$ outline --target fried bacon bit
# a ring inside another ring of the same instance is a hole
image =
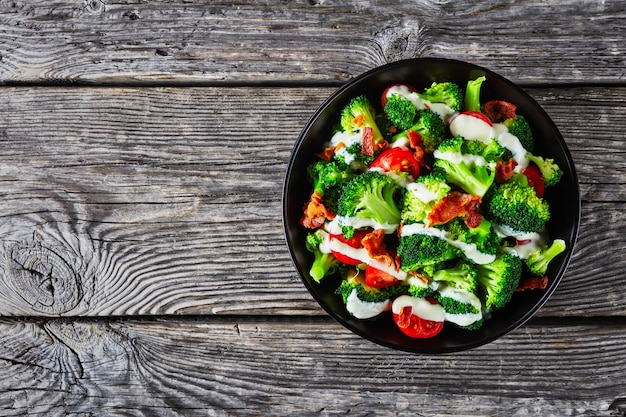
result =
[[[369,256],[373,259],[386,262],[389,267],[393,265],[397,267],[395,254],[390,253],[386,248],[384,241],[384,229],[377,229],[372,232],[368,233],[360,242],[367,251]]]
[[[372,156],[374,153],[374,142],[373,131],[371,127],[364,127],[362,134],[362,139],[361,152],[365,155]]]
[[[453,191],[435,204],[428,216],[429,227],[438,224],[443,224],[457,217],[466,217],[465,222],[468,227],[473,228],[478,227],[482,221],[482,216],[478,210],[478,206],[481,201],[480,197],[476,195],[462,193],[457,191]]]
[[[425,284],[430,284],[430,279],[425,275],[421,273],[414,271],[416,272],[410,272],[410,274],[417,277],[422,280]]]
[[[327,161],[327,162],[331,160],[335,153],[340,149],[346,145],[342,142],[340,142],[340,143],[333,147],[327,147],[322,151],[323,152],[315,155],[322,160]]]
[[[484,104],[483,108],[483,112],[487,115],[492,122],[499,122],[507,119],[516,117],[516,106],[509,102],[501,100],[492,100]]]
[[[311,196],[310,201],[305,204],[302,216],[300,220],[301,225],[307,228],[314,229],[321,227],[327,219],[331,220],[336,216],[328,210],[322,203],[322,196],[315,192],[313,192]]]
[[[514,169],[518,164],[512,157],[505,163],[498,161],[496,163],[496,179],[500,182],[505,182],[509,180],[514,174]]]
[[[409,141],[409,147],[414,150],[414,157],[421,167],[429,168],[425,162],[424,157],[425,153],[422,144],[422,139],[421,134],[412,130],[408,130],[407,134]]]
[[[539,289],[546,289],[548,282],[548,276],[542,277],[529,277],[522,280],[519,285],[516,291],[521,291]]]
[[[364,124],[365,120],[365,116],[362,114],[360,114],[353,119],[353,123],[357,126],[360,127]]]

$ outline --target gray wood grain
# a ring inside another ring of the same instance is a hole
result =
[[[300,283],[288,255],[281,226],[281,190],[287,161],[301,127],[333,88],[40,88],[6,87],[0,90],[0,127],[3,155],[0,161],[0,273],[0,314],[6,316],[86,316],[173,314],[324,314]],[[579,244],[570,267],[557,291],[540,314],[559,316],[624,316],[626,301],[614,288],[624,286],[626,218],[619,202],[624,199],[624,140],[616,126],[624,125],[626,88],[528,89],[546,109],[562,131],[578,166],[584,202]],[[582,116],[588,119],[585,130],[578,127]],[[590,297],[580,298],[581,290]]]
[[[88,83],[251,82],[334,82],[343,81],[381,64],[404,58],[432,56],[460,59],[486,66],[516,81],[526,83],[567,83],[576,82],[613,83],[623,81],[626,55],[625,0],[592,2],[580,0],[464,2],[423,0],[370,2],[338,1],[299,1],[281,2],[244,0],[224,2],[200,1],[45,1],[0,2],[0,82]]]
[[[622,324],[529,324],[496,342],[467,352],[437,356],[423,356],[390,350],[363,340],[328,320],[293,319],[268,321],[227,319],[218,321],[118,322],[60,321],[0,322],[0,414],[7,416],[187,416],[349,415],[412,416],[416,415],[455,416],[518,415],[522,416],[575,415],[609,416],[622,415],[619,410],[626,385],[625,349],[626,329]]]

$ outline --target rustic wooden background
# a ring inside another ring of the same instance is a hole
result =
[[[626,200],[626,1],[565,0],[413,1],[310,0],[290,1],[0,1],[0,416],[372,416],[626,416],[626,215],[622,206]],[[552,298],[529,323],[500,340],[467,352],[435,356],[395,352],[358,338],[330,319],[302,286],[287,252],[280,219],[282,181],[290,152],[302,127],[320,103],[348,79],[381,64],[409,57],[448,57],[483,65],[518,83],[544,107],[564,135],[578,169],[583,205],[579,243],[569,269]]]

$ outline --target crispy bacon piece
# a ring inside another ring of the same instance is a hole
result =
[[[435,204],[428,216],[428,220],[429,226],[439,224],[443,224],[457,217],[466,217],[465,222],[468,227],[473,228],[478,227],[482,221],[482,216],[478,210],[478,206],[481,201],[480,197],[476,195],[462,193],[457,191],[453,191]]]
[[[424,159],[425,152],[424,152],[421,134],[412,130],[407,130],[407,136],[409,140],[409,147],[414,150],[414,157],[421,167],[429,168]]]
[[[388,251],[384,242],[384,229],[377,229],[372,232],[368,233],[360,242],[367,251],[369,256],[373,259],[386,262],[389,267],[393,265],[397,267],[396,260],[396,255]]]
[[[362,134],[362,139],[361,152],[365,155],[372,156],[374,153],[374,142],[373,131],[371,127],[364,127]]]
[[[342,142],[340,142],[340,143],[333,147],[327,147],[321,152],[323,153],[316,154],[317,157],[325,161],[330,161],[336,152],[340,149],[346,145]]]
[[[357,126],[360,127],[364,124],[365,120],[365,116],[362,114],[360,114],[353,119],[353,123]]]
[[[542,277],[529,277],[522,280],[515,291],[520,291],[538,289],[546,289],[548,282],[548,276]]]
[[[511,157],[506,163],[499,161],[496,162],[496,179],[500,182],[505,182],[511,178],[514,174],[514,170],[518,163]]]
[[[322,203],[322,196],[315,192],[313,192],[309,201],[305,204],[302,216],[300,220],[301,225],[307,228],[314,229],[321,227],[327,219],[331,220],[336,216],[328,210]]]
[[[509,102],[501,100],[491,100],[483,105],[483,111],[492,122],[499,122],[516,116],[516,106]]]

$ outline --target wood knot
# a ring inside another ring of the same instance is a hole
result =
[[[39,244],[32,245],[22,244],[16,244],[7,253],[7,280],[13,290],[37,312],[55,315],[61,314],[71,310],[77,306],[81,298],[81,291],[80,282],[74,269],[56,252]]]

